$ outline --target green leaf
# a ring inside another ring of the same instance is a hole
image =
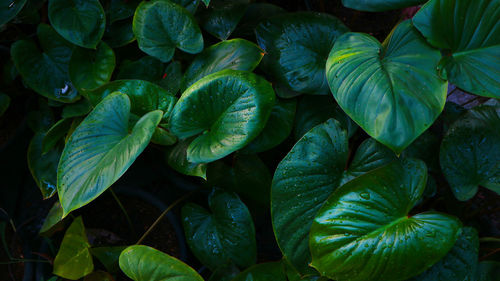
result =
[[[114,93],[104,98],[87,117],[79,125],[69,138],[62,154],[57,171],[57,188],[60,200],[65,216],[70,212],[87,204],[96,198],[122,176],[139,155],[147,146],[156,127],[159,123],[162,116],[162,111],[153,111],[143,116],[134,126],[130,134],[128,130],[128,124],[130,112],[130,100],[126,94]]]
[[[440,56],[439,51],[431,48],[416,30],[408,20],[397,25],[382,45],[374,37],[360,33],[348,33],[339,38],[331,52],[327,62],[327,77],[332,93],[342,109],[372,137],[390,148],[398,154],[412,142],[432,124],[444,108],[447,91],[447,82],[438,77],[436,69]]]
[[[296,140],[300,139],[305,134],[314,127],[322,123],[331,118],[333,118],[338,121],[343,129],[347,130],[349,138],[350,136],[351,138],[358,128],[356,124],[342,111],[331,96],[314,96],[309,95],[303,96],[298,101],[294,124],[294,136]]]
[[[417,5],[426,2],[426,0],[342,0],[343,5],[346,7],[357,10],[362,11],[378,12],[390,10],[394,10],[398,9]]]
[[[133,31],[136,37],[140,49],[146,53],[164,62],[170,61],[176,48],[188,53],[193,54],[201,52],[203,48],[203,39],[199,27],[191,14],[181,6],[166,0],[153,0],[151,1],[143,1],[138,7],[135,13],[133,21]]]
[[[255,265],[247,269],[241,273],[236,276],[232,281],[286,281],[287,279],[283,266],[282,262],[278,261],[279,262],[269,262]]]
[[[488,97],[500,98],[500,81],[497,76],[500,71],[500,28],[498,24],[500,9],[500,0],[477,0],[473,1],[463,0],[431,0],[420,9],[413,19],[414,25],[427,39],[431,45],[444,50],[445,55],[441,61],[439,67],[441,76],[465,91]]]
[[[227,263],[221,266],[220,266],[212,272],[208,281],[232,281],[240,272],[238,268],[232,263]]]
[[[26,0],[21,0],[17,1],[13,0],[11,1],[2,1],[0,4],[0,26],[1,26],[6,23],[13,19],[22,9],[26,3],[28,1]]]
[[[41,234],[43,234],[51,232],[55,229],[57,225],[59,225],[62,220],[63,211],[61,206],[59,202],[57,201],[56,201],[51,208],[48,213],[39,232]]]
[[[94,256],[103,264],[107,271],[114,273],[119,271],[119,257],[123,250],[125,250],[126,246],[113,246],[111,247],[98,247],[90,249],[91,254]]]
[[[99,271],[95,271],[88,275],[82,280],[84,281],[115,281],[115,280],[111,274],[107,272],[98,270]]]
[[[255,30],[260,23],[267,19],[280,14],[286,13],[286,10],[278,6],[272,4],[266,3],[250,3],[247,8],[246,11],[233,35],[235,37],[250,38],[254,41],[255,35]]]
[[[72,121],[71,119],[61,119],[55,124],[44,134],[42,134],[41,152],[43,156],[44,155],[53,149],[61,139],[64,139],[64,137],[68,131],[71,125]],[[58,158],[55,164],[57,168]],[[60,156],[60,151],[59,152],[59,158]],[[56,174],[54,171],[54,175]]]
[[[206,6],[207,8],[209,6],[210,2],[210,0],[202,0],[202,1]]]
[[[104,34],[106,22],[105,15],[103,8],[98,0],[74,0],[70,1],[64,0],[49,0],[48,9],[48,16],[51,24],[60,35],[70,42],[81,47],[95,49]]]
[[[278,100],[272,109],[271,114],[261,134],[258,136],[241,151],[244,153],[258,153],[269,150],[283,142],[291,133],[294,121],[296,108],[296,99],[290,99],[288,100]]]
[[[410,281],[432,281],[436,280],[443,281],[454,281],[458,280],[465,281],[479,281],[475,279],[475,275],[478,268],[478,261],[479,241],[477,232],[474,228],[468,227],[463,227],[461,233],[452,249],[448,252],[446,256],[423,273],[409,280]]]
[[[132,29],[132,19],[125,19],[127,20],[122,20],[114,22],[111,24],[106,26],[105,34],[103,36],[103,41],[107,43],[110,47],[115,48],[121,47],[127,45],[135,40],[135,36]]]
[[[45,24],[40,24],[37,29],[37,35],[42,51],[38,47],[33,41],[27,40],[16,41],[11,47],[11,55],[15,65],[27,85],[41,95],[53,100],[70,103],[75,101],[79,98],[78,93],[71,83],[68,73],[68,64],[73,50],[73,46],[65,40],[51,27]]]
[[[108,12],[109,10],[109,20],[111,24],[117,21],[129,18],[133,16],[135,11],[137,7],[141,1],[139,0],[111,0],[110,2]]]
[[[235,29],[243,16],[246,10],[249,0],[212,0],[211,5],[199,13],[200,25],[209,33],[221,40],[226,40]]]
[[[154,110],[161,110],[164,112],[163,121],[167,122],[173,108],[177,101],[177,98],[159,86],[150,82],[139,80],[115,80],[100,87],[86,93],[90,101],[95,106],[107,96],[114,92],[118,92],[125,93],[130,98],[131,106],[131,113],[140,116]]]
[[[207,164],[203,163],[192,163],[188,161],[187,156],[187,151],[188,147],[194,138],[187,138],[189,139],[179,140],[176,145],[171,147],[167,150],[166,157],[167,162],[169,166],[178,172],[185,175],[192,176],[197,176],[206,179]]]
[[[460,233],[461,223],[456,217],[436,212],[426,212],[410,216],[409,212],[421,197],[424,190],[427,177],[427,168],[421,160],[409,160],[404,162],[396,161],[360,176],[345,184],[332,194],[317,213],[312,225],[310,235],[310,246],[313,266],[324,276],[340,281],[347,280],[355,281],[382,280],[387,281],[407,279],[421,273],[441,259],[452,248]]]
[[[121,80],[126,79],[130,79],[143,80],[151,82],[155,82],[161,78],[163,70],[163,63],[157,59],[153,57],[149,56],[145,56],[135,61],[124,60],[120,66],[120,70],[116,78]]]
[[[481,106],[473,109],[451,125],[449,129],[445,135],[441,144],[440,155],[440,162],[443,173],[449,184],[455,196],[458,200],[465,201],[470,199],[476,194],[479,184],[500,194],[500,115],[497,108],[488,106]]]
[[[208,185],[222,188],[228,191],[232,191],[237,193],[245,200],[249,199],[254,203],[258,203],[258,209],[267,209],[269,205],[270,199],[269,195],[271,186],[272,176],[266,164],[256,155],[246,155],[236,154],[227,164],[223,159],[210,164],[207,169],[207,177]],[[254,206],[249,204],[250,208]]]
[[[174,61],[169,63],[165,69],[161,79],[156,83],[174,95],[178,93],[181,88],[181,84],[183,79],[183,74],[181,68],[181,63],[178,61]]]
[[[270,18],[259,25],[256,30],[257,42],[266,53],[262,63],[263,69],[277,81],[287,86],[293,91],[311,94],[329,94],[328,86],[325,75],[325,63],[329,53],[338,37],[350,30],[338,19],[327,14],[307,12],[299,12],[297,13],[289,13]]]
[[[120,254],[119,263],[121,269],[127,276],[135,281],[203,281],[203,278],[193,269],[179,260],[175,258],[150,247],[139,245],[135,245],[127,248]]]
[[[61,115],[62,118],[70,118],[79,117],[85,115],[87,115],[92,109],[93,108],[89,100],[85,99],[80,99],[80,100],[74,103],[66,105],[63,108]]]
[[[439,148],[441,139],[429,130],[427,130],[421,135],[409,146],[401,153],[401,157],[406,158],[416,158],[424,161],[426,164],[430,172],[438,174],[442,171],[439,166]]]
[[[274,92],[269,82],[251,72],[232,70],[223,70],[201,79],[184,92],[173,110],[171,118],[171,131],[178,137],[182,139],[197,135],[200,135],[192,141],[187,150],[187,158],[190,162],[197,163],[211,162],[224,157],[237,150],[241,149],[259,135],[263,129],[269,117],[275,101]]]
[[[65,234],[54,262],[53,273],[61,277],[72,280],[77,280],[89,274],[93,271],[94,267],[91,255],[89,251],[90,246],[85,233],[85,228],[81,217],[77,217],[69,227]]]
[[[251,42],[243,39],[233,39],[231,40],[223,41],[208,48],[198,55],[196,57],[185,72],[181,88],[183,91],[202,78],[210,74],[226,69],[242,70],[253,71],[261,61],[263,55],[263,51],[258,46]]]
[[[172,2],[176,3],[182,6],[188,11],[192,14],[194,15],[198,7],[200,0],[172,0]]]
[[[9,96],[0,92],[0,117],[5,113],[9,106],[11,100]]]
[[[177,142],[177,138],[170,132],[166,129],[160,126],[158,126],[155,130],[151,139],[152,143],[164,146],[169,146],[174,144]]]
[[[46,153],[43,153],[42,148],[45,135],[44,131],[40,131],[35,134],[28,147],[27,156],[28,167],[35,181],[41,192],[44,199],[50,198],[56,193],[57,177],[57,168],[62,151],[62,147],[56,147]]]
[[[372,139],[367,140],[360,145],[349,166],[348,164],[348,140],[346,131],[340,127],[340,123],[333,119],[329,120],[315,127],[301,138],[278,166],[274,175],[271,192],[271,212],[274,231],[281,250],[290,263],[302,274],[307,274],[313,270],[307,266],[311,260],[308,242],[308,234],[315,214],[327,199],[329,195],[344,183],[360,175],[393,161],[396,157],[392,152]]]
[[[112,49],[105,43],[101,41],[95,50],[80,48],[76,48],[73,53],[69,62],[69,76],[73,84],[77,89],[85,91],[96,88],[110,81],[115,65],[115,55]]]
[[[209,211],[198,205],[191,203],[184,206],[181,214],[187,242],[195,256],[206,266],[212,270],[228,262],[232,262],[241,268],[245,268],[255,263],[256,259],[256,249],[255,230],[250,212],[245,205],[235,193],[225,192],[221,190],[214,189],[208,198]]]

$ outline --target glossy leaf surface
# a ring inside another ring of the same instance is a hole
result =
[[[112,49],[105,43],[103,41],[98,45],[96,50],[92,50],[81,48],[75,49],[69,62],[69,74],[72,84],[78,89],[88,90],[96,88],[108,82],[111,78],[111,76],[115,67],[115,55]]]
[[[186,71],[183,78],[182,87],[181,87],[183,91],[200,79],[210,74],[226,69],[242,70],[251,71],[255,69],[261,60],[263,55],[263,51],[258,46],[251,42],[243,39],[233,39],[231,40],[223,41],[208,48],[198,55],[193,61]]]
[[[45,219],[41,228],[40,229],[39,233],[46,233],[52,231],[62,220],[63,211],[61,206],[59,202],[56,201],[49,211]]]
[[[49,0],[48,9],[48,16],[51,24],[60,35],[70,42],[78,46],[95,49],[104,34],[106,22],[105,13],[103,8],[98,0],[74,0],[70,1],[64,0]]]
[[[274,175],[271,193],[271,209],[273,226],[278,243],[284,255],[294,267],[304,274],[312,271],[308,266],[311,259],[309,252],[308,238],[310,227],[316,213],[329,196],[334,191],[344,183],[355,177],[393,161],[395,157],[392,152],[371,138],[361,144],[349,166],[348,162],[348,140],[346,132],[335,119],[331,119],[315,127],[299,140],[278,166]]]
[[[197,176],[206,179],[207,163],[192,163],[188,161],[187,156],[187,151],[188,147],[194,138],[187,138],[189,139],[179,140],[176,145],[169,148],[166,154],[166,159],[169,166],[178,172],[182,174],[192,176]]]
[[[341,21],[331,15],[309,12],[282,14],[266,20],[257,27],[256,31],[258,44],[267,53],[263,59],[262,65],[265,71],[272,76],[279,82],[300,93],[319,94],[328,94],[329,90],[325,75],[325,62],[331,49],[338,37],[349,30]]]
[[[208,199],[209,211],[198,205],[191,203],[185,205],[182,209],[182,219],[187,242],[195,256],[206,266],[212,270],[228,262],[232,262],[242,268],[245,268],[255,263],[256,259],[256,249],[255,230],[250,212],[245,205],[235,193],[226,192],[218,189],[214,189]]]
[[[393,10],[417,5],[425,2],[425,0],[342,0],[343,6],[353,9],[363,11],[378,12],[382,11]]]
[[[471,199],[476,193],[479,185],[486,187],[500,194],[500,117],[498,107],[482,106],[473,109],[466,114],[451,125],[448,131],[445,135],[441,144],[440,155],[440,162],[443,173],[451,187],[456,198],[463,201]]]
[[[85,232],[85,228],[81,217],[77,217],[69,227],[64,236],[57,254],[54,261],[53,273],[61,277],[72,280],[77,280],[91,273],[94,268],[92,257],[89,250],[90,246]]]
[[[243,16],[250,0],[212,0],[211,5],[204,9],[199,13],[200,25],[209,33],[221,40],[226,40],[231,34],[237,26],[240,20]]]
[[[246,71],[224,70],[201,79],[187,90],[183,94],[174,108],[171,119],[171,131],[178,137],[182,139],[197,135],[200,135],[192,141],[187,150],[187,159],[192,163],[210,162],[221,158],[237,150],[242,148],[260,134],[268,119],[275,101],[274,92],[269,82],[254,74]]]
[[[439,51],[434,49],[429,46],[408,20],[399,24],[381,45],[377,39],[366,34],[356,33],[349,33],[344,35],[336,41],[327,62],[327,77],[332,93],[342,109],[372,137],[389,147],[398,154],[430,126],[435,120],[444,108],[447,90],[447,82],[438,77],[436,70],[440,57]]]
[[[489,97],[500,98],[500,81],[498,77],[500,69],[500,27],[498,23],[500,19],[500,0],[477,0],[473,1],[463,0],[431,0],[420,9],[413,19],[414,25],[427,39],[431,45],[444,50],[444,56],[439,66],[441,76],[462,89],[475,94]]]
[[[403,162],[395,161],[382,167],[360,176],[345,184],[332,194],[318,212],[311,227],[310,246],[312,257],[312,264],[322,275],[339,281],[348,280],[356,281],[377,280],[405,280],[422,272],[444,257],[453,246],[460,232],[461,224],[459,220],[452,216],[436,212],[427,212],[409,216],[409,212],[421,197],[424,190],[427,177],[427,168],[421,160],[408,160]]]
[[[195,54],[201,52],[203,48],[203,39],[199,27],[191,14],[181,6],[167,0],[154,0],[152,1],[143,1],[138,7],[135,13],[133,21],[133,31],[135,35],[140,49],[146,53],[164,62],[170,61],[176,48],[191,54]]]
[[[54,100],[70,103],[76,101],[79,97],[77,92],[71,83],[68,71],[68,64],[73,50],[73,46],[65,40],[51,27],[45,24],[39,24],[37,31],[37,35],[41,49],[33,41],[27,40],[16,41],[11,47],[11,55],[17,69],[23,78],[27,85],[41,95]]]
[[[57,175],[57,188],[60,202],[63,207],[65,216],[71,211],[83,206],[96,198],[121,177],[139,155],[147,146],[156,127],[160,122],[162,115],[162,111],[153,111],[143,116],[135,125],[129,134],[128,125],[130,110],[130,101],[127,95],[120,93],[113,93],[104,99],[95,108],[82,122],[71,135],[66,144],[59,163]]]
[[[122,271],[130,278],[135,281],[203,281],[203,278],[193,269],[181,261],[175,258],[150,247],[141,245],[136,245],[126,248],[121,254],[119,260],[119,264]]]

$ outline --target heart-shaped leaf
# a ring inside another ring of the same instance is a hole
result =
[[[82,122],[70,136],[63,151],[59,164],[57,174],[57,188],[60,200],[65,216],[70,212],[87,204],[96,198],[121,177],[148,144],[156,127],[159,123],[163,114],[160,110],[149,112],[141,118],[134,126],[130,134],[128,130],[130,110],[130,100],[127,95],[120,93],[113,93],[106,97],[95,108]]]
[[[67,279],[76,280],[81,278],[91,273],[94,268],[92,257],[89,250],[90,246],[85,232],[85,228],[81,217],[77,217],[70,226],[66,232],[61,243],[59,250],[54,260],[53,273],[59,276]]]
[[[198,81],[184,92],[173,110],[171,118],[171,130],[173,134],[182,139],[197,135],[200,135],[192,141],[187,150],[187,159],[191,162],[195,163],[210,162],[222,158],[235,151],[242,148],[258,136],[263,129],[269,117],[275,101],[275,94],[269,82],[251,72],[231,70],[224,70],[208,76]]]
[[[37,35],[42,51],[37,46],[34,41],[24,40],[16,41],[11,47],[11,55],[17,69],[23,78],[27,85],[41,95],[51,99],[63,102],[73,102],[79,98],[78,94],[71,83],[68,73],[68,64],[73,50],[73,46],[65,40],[51,27],[45,24],[39,24],[37,31]]]
[[[48,11],[48,16],[51,24],[60,35],[70,42],[81,47],[95,49],[104,34],[106,22],[104,9],[103,8],[98,0],[74,0],[70,1],[64,0],[49,0]]]
[[[286,281],[287,279],[284,268],[282,262],[269,262],[255,265],[247,269],[236,276],[232,281]]]
[[[348,140],[346,132],[335,119],[331,119],[315,127],[299,140],[288,154],[279,164],[274,176],[271,192],[271,209],[273,226],[278,243],[284,255],[294,267],[303,274],[312,272],[308,265],[311,260],[308,243],[308,236],[312,221],[316,213],[331,193],[344,183],[358,176],[394,160],[395,156],[391,151],[372,139],[367,140],[360,145],[349,166],[348,164]]]
[[[188,53],[193,54],[201,52],[203,48],[203,39],[199,27],[191,14],[183,7],[168,0],[153,0],[151,1],[143,1],[138,7],[135,13],[133,21],[133,31],[135,35],[140,49],[146,53],[164,62],[170,61],[176,48]]]
[[[244,70],[251,71],[255,69],[261,60],[264,54],[258,46],[251,42],[243,39],[234,39],[232,40],[223,41],[208,48],[198,55],[196,57],[185,72],[181,88],[183,91],[200,79],[208,75],[225,69]]]
[[[339,38],[331,52],[327,62],[327,77],[332,93],[342,109],[372,137],[389,147],[398,154],[430,126],[442,111],[445,103],[447,91],[447,82],[438,77],[436,70],[440,57],[439,51],[431,48],[408,20],[399,24],[381,45],[377,39],[366,34],[358,33],[348,33]]]
[[[130,278],[135,281],[203,281],[203,278],[193,269],[181,261],[164,253],[150,247],[141,245],[135,245],[127,248],[122,252],[119,258],[119,265],[122,271]]]
[[[225,192],[215,188],[209,196],[208,201],[210,212],[198,205],[191,203],[184,206],[181,214],[187,242],[195,256],[206,266],[212,270],[228,262],[232,262],[240,267],[245,268],[255,263],[256,259],[256,249],[255,230],[250,212],[245,205],[235,193]]]
[[[296,92],[312,94],[329,94],[328,86],[325,75],[325,62],[331,49],[338,37],[349,30],[341,21],[331,15],[308,12],[301,12],[297,13],[289,13],[270,18],[259,25],[256,30],[258,44],[266,52],[262,64],[264,70],[278,81]]]
[[[0,26],[1,26],[13,19],[22,9],[26,3],[28,1],[26,0],[21,0],[17,1],[2,1],[0,4]]]
[[[271,114],[261,134],[257,137],[242,150],[243,153],[259,153],[273,148],[281,143],[290,135],[293,126],[296,108],[296,102],[295,98],[290,100],[278,100],[272,109]]]
[[[439,66],[441,76],[462,89],[475,94],[489,97],[500,98],[500,82],[498,75],[500,68],[500,27],[498,24],[500,11],[500,0],[431,0],[420,9],[413,19],[414,26],[426,37],[430,44],[443,50],[445,54]]]
[[[246,8],[250,0],[212,0],[211,6],[199,12],[200,25],[209,33],[221,40],[226,40],[234,30],[245,13]]]
[[[115,80],[100,87],[86,93],[91,103],[95,105],[102,101],[105,97],[114,92],[120,92],[126,94],[130,98],[131,106],[130,111],[137,116],[141,116],[153,110],[161,110],[164,112],[163,121],[167,122],[171,112],[177,101],[177,98],[158,85],[146,81],[138,80]]]
[[[425,0],[342,0],[343,5],[349,8],[362,11],[378,12],[382,11],[399,9],[406,7],[415,6],[425,2]]]
[[[69,74],[71,81],[76,88],[80,90],[88,90],[96,88],[108,82],[111,78],[111,76],[115,67],[115,55],[112,49],[105,43],[101,41],[95,50],[80,48],[76,48],[73,53],[69,62]]]
[[[345,184],[332,194],[317,213],[312,225],[310,235],[310,246],[313,266],[324,276],[340,281],[347,280],[356,281],[385,280],[383,281],[405,280],[424,271],[445,256],[453,246],[460,232],[461,224],[457,218],[437,212],[427,212],[409,216],[409,212],[421,197],[424,190],[427,177],[427,168],[421,160],[407,160],[402,162],[396,161],[360,176]]]
[[[478,268],[478,259],[479,241],[477,232],[474,228],[468,227],[464,227],[454,246],[448,253],[446,256],[423,273],[409,280],[410,281],[433,281],[437,280],[444,281],[450,281],[459,280],[466,281],[473,280]]]
[[[454,194],[457,199],[463,201],[471,199],[477,192],[479,184],[500,194],[500,107],[480,106],[471,110],[466,114],[451,125],[448,131],[445,135],[441,144],[440,155],[440,162],[443,173],[451,187]]]

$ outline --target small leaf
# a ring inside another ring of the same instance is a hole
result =
[[[342,4],[346,7],[352,9],[363,11],[378,12],[390,10],[394,10],[418,5],[418,4],[425,3],[426,0],[342,0]]]
[[[252,71],[256,68],[263,56],[263,52],[258,46],[253,43],[243,39],[233,39],[231,40],[223,41],[208,48],[198,55],[196,57],[186,71],[183,80],[181,89],[183,91],[202,78],[210,74],[226,69],[243,70]]]
[[[193,54],[201,52],[203,48],[203,39],[199,27],[191,14],[181,6],[166,0],[153,0],[151,1],[143,1],[138,7],[135,13],[133,21],[133,31],[136,37],[140,49],[146,53],[164,62],[170,61],[176,48],[188,53]]]
[[[187,138],[189,139],[179,140],[176,145],[171,147],[167,150],[166,157],[167,162],[170,167],[176,171],[182,174],[190,176],[197,176],[205,179],[207,178],[206,173],[207,168],[207,164],[203,163],[192,163],[188,161],[187,156],[187,151],[188,147],[194,138]]]
[[[139,245],[135,245],[127,248],[121,253],[119,260],[119,264],[122,271],[130,278],[135,281],[203,281],[203,278],[193,269],[179,260],[175,258],[150,247]]]
[[[80,90],[88,90],[96,88],[108,82],[111,78],[111,76],[115,67],[115,55],[112,49],[105,43],[101,41],[95,50],[80,48],[76,48],[73,53],[69,62],[69,74],[71,81],[76,88]]]
[[[247,269],[238,275],[231,281],[286,281],[287,279],[283,266],[282,262],[268,262],[266,263],[258,264],[251,267]]]
[[[59,202],[56,201],[49,211],[39,232],[41,234],[46,234],[50,232],[55,232],[56,226],[58,226],[62,221],[63,210]]]
[[[480,106],[471,110],[450,126],[441,143],[440,155],[440,162],[443,173],[457,199],[463,201],[469,200],[476,194],[479,184],[500,194],[500,116],[498,108],[487,106]]]
[[[200,80],[183,93],[173,110],[170,122],[172,133],[182,139],[198,135],[191,143],[187,150],[187,159],[194,163],[206,163],[222,158],[237,150],[242,148],[260,134],[269,117],[275,101],[274,92],[269,82],[251,72],[231,70],[224,70],[208,76]]]
[[[210,0],[202,0],[206,7],[208,7],[210,3]]]
[[[349,280],[353,281],[382,280],[388,281],[397,280],[404,280],[420,273],[442,259],[453,246],[460,233],[461,224],[459,220],[452,216],[436,212],[427,212],[409,216],[409,212],[421,197],[424,190],[427,177],[427,168],[421,160],[408,160],[403,162],[395,161],[382,167],[360,176],[345,184],[332,194],[317,213],[312,225],[309,239],[313,265],[322,275],[338,281]]]
[[[125,250],[126,246],[115,246],[111,247],[98,247],[90,249],[91,254],[97,258],[104,266],[106,270],[112,273],[118,272],[119,268],[119,257],[123,250]]]
[[[262,64],[263,69],[280,83],[284,84],[292,90],[301,93],[329,95],[328,86],[325,75],[325,66],[328,55],[337,38],[349,30],[341,21],[331,15],[308,12],[299,12],[297,13],[288,13],[270,18],[259,25],[256,30],[258,44],[266,52]]]
[[[52,150],[61,139],[64,139],[64,137],[68,131],[71,125],[72,121],[71,119],[61,119],[48,130],[43,137],[42,143],[42,147],[41,149],[42,155],[47,153]]]
[[[59,276],[67,279],[76,280],[81,278],[91,273],[94,268],[92,257],[89,251],[90,245],[87,240],[85,232],[85,228],[81,217],[77,217],[70,226],[66,232],[61,243],[59,250],[55,258],[54,263],[53,273]]]
[[[153,111],[143,116],[134,126],[130,134],[128,130],[128,124],[130,112],[130,100],[126,94],[114,93],[106,97],[95,108],[82,122],[71,135],[63,151],[57,172],[57,188],[60,200],[65,216],[70,212],[87,204],[97,197],[122,176],[139,155],[147,146],[156,127],[159,123],[162,116],[162,111]]]
[[[245,205],[236,194],[214,189],[208,199],[210,212],[198,205],[191,203],[185,205],[182,209],[182,219],[188,245],[196,257],[206,266],[212,270],[228,262],[232,262],[241,268],[245,268],[255,263],[256,259],[256,249],[255,230],[250,212]]]
[[[105,14],[103,8],[98,0],[75,0],[71,1],[61,0],[49,0],[48,9],[48,16],[51,24],[60,35],[70,42],[80,47],[96,49],[96,48],[104,33],[106,23]]]
[[[358,33],[348,33],[339,38],[332,49],[326,65],[328,81],[333,95],[342,109],[373,138],[389,147],[398,154],[412,142],[432,124],[442,111],[445,103],[447,90],[447,82],[438,77],[436,69],[440,56],[439,51],[428,46],[425,41],[408,20],[397,25],[382,45],[377,39],[366,34]]]

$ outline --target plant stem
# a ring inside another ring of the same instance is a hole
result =
[[[117,196],[114,191],[111,188],[109,189],[113,197],[117,203],[124,214],[127,221],[132,232],[133,233],[135,234],[135,230],[133,226],[132,222],[126,210]]]
[[[484,238],[480,238],[479,241],[482,242],[500,242],[500,238],[492,237],[482,237]]]
[[[197,191],[198,189],[190,192],[181,197],[168,206],[162,213],[153,223],[142,236],[137,242],[136,245],[140,244],[161,220],[165,215],[177,205],[189,197]]]

